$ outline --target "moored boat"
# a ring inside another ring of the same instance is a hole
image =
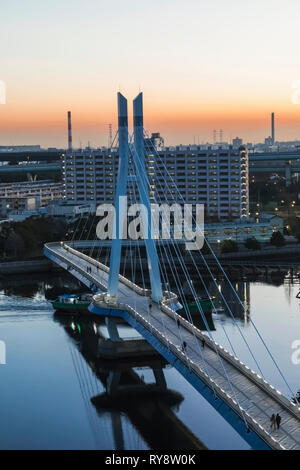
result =
[[[180,316],[187,318],[187,313],[192,316],[193,323],[199,330],[204,331],[214,331],[215,327],[212,316],[212,312],[213,304],[215,297],[208,297],[206,298],[202,297],[187,303],[180,309],[176,311]]]
[[[79,313],[82,314],[89,313],[88,308],[92,300],[93,294],[89,293],[83,294],[67,294],[59,296],[55,301],[51,301],[53,307],[57,312],[61,312],[65,314],[75,314]]]
[[[211,313],[213,306],[213,302],[215,299],[215,297],[202,297],[187,303],[179,310],[176,312],[182,315],[186,314],[186,309],[190,314],[194,315],[195,314],[199,315],[203,312],[204,314]]]

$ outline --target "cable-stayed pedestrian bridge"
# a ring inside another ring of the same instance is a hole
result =
[[[140,333],[158,352],[184,376],[239,433],[255,449],[300,449],[300,410],[296,396],[259,330],[242,302],[207,240],[206,246],[226,282],[235,302],[241,306],[259,341],[287,390],[290,400],[267,381],[255,353],[258,343],[250,345],[230,307],[231,303],[220,290],[221,299],[249,354],[250,364],[254,364],[255,371],[239,360],[232,339],[221,322],[230,352],[214,340],[201,302],[195,288],[196,281],[200,284],[206,296],[211,302],[213,311],[217,312],[216,306],[211,298],[209,290],[211,283],[218,289],[218,284],[210,266],[197,240],[196,247],[201,263],[206,270],[206,278],[201,272],[193,254],[194,245],[183,253],[176,238],[171,237],[168,243],[158,243],[152,234],[168,222],[163,215],[161,222],[152,216],[150,197],[153,192],[153,184],[149,183],[144,156],[151,155],[151,173],[160,172],[156,204],[163,204],[160,195],[171,185],[174,200],[167,202],[174,203],[184,199],[171,174],[152,143],[145,136],[143,121],[142,94],[138,95],[134,101],[134,142],[130,141],[128,131],[127,101],[119,92],[118,96],[119,126],[118,134],[119,146],[119,166],[114,209],[113,227],[110,246],[105,263],[100,263],[102,246],[96,255],[92,256],[95,247],[91,247],[88,255],[74,248],[88,231],[88,236],[95,222],[87,218],[83,227],[79,221],[81,236],[76,241],[45,244],[44,254],[79,280],[95,293],[89,309],[93,314],[104,316],[111,341],[120,341],[115,317],[121,317]],[[139,223],[145,230],[144,241],[151,289],[147,289],[139,242],[132,251],[131,236],[128,243],[123,243],[123,231],[129,221],[125,201],[128,192],[135,207],[139,205]],[[195,327],[183,286],[184,282],[189,289],[205,327],[205,334]],[[278,413],[281,418],[281,425],[278,430],[270,429],[270,417]],[[121,262],[129,258],[131,265],[131,274],[121,275]],[[178,314],[181,300],[186,318]],[[192,217],[197,230],[201,230],[197,218]],[[192,278],[186,266],[193,266]],[[122,258],[122,243],[127,252]],[[184,213],[191,208],[184,206]],[[74,227],[73,238],[78,231]],[[170,284],[175,293],[170,292]],[[139,269],[137,282],[137,263]],[[86,224],[90,221],[89,231]]]
[[[97,290],[90,308],[91,312],[97,314],[123,317],[128,323],[138,331],[194,386],[247,441],[255,449],[265,448],[282,449],[300,449],[300,409],[285,397],[270,384],[235,357],[182,317],[172,308],[177,301],[177,295],[165,291],[162,301],[158,303],[153,302],[149,310],[150,291],[142,288],[123,276],[119,276],[120,285],[117,304],[111,304],[107,292],[109,268],[98,261],[72,248],[64,243],[48,243],[45,247],[45,255],[73,275],[91,289]],[[283,417],[279,431],[270,432],[270,415],[278,412]],[[186,350],[182,350],[182,341],[187,343]]]

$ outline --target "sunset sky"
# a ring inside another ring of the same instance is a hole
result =
[[[270,134],[270,112],[276,113],[276,139],[283,140],[300,138],[300,105],[292,102],[292,84],[300,80],[300,0],[204,0],[9,0],[0,0],[0,34],[1,54],[0,79],[7,84],[7,103],[0,106],[0,145],[39,144],[46,146],[67,146],[66,112],[72,110],[74,146],[86,145],[89,140],[93,146],[106,145],[108,140],[108,122],[116,129],[116,94],[119,90],[128,97],[131,115],[131,101],[141,89],[144,93],[145,129],[161,132],[167,144],[192,143],[195,135],[196,141],[212,141],[212,130],[222,128],[226,141],[239,135],[246,141],[261,141]]]

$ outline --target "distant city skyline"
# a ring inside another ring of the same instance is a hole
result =
[[[141,89],[144,93],[145,127],[152,132],[159,131],[164,138],[166,145],[187,144],[200,141],[213,142],[213,129],[223,129],[224,140],[240,137],[246,142],[263,142],[270,134],[270,112],[276,112],[276,140],[289,140],[300,139],[300,104],[294,104],[292,84],[300,80],[298,37],[299,2],[292,0],[283,3],[278,0],[255,0],[248,4],[236,0],[203,2],[196,0],[154,0],[150,2],[131,0],[125,3],[120,0],[103,1],[99,0],[47,0],[40,2],[33,0],[22,2],[12,0],[1,6],[0,31],[2,55],[0,77],[7,85],[6,105],[0,105],[0,145],[39,144],[44,147],[65,147],[67,143],[67,111],[72,110],[74,146],[86,145],[89,140],[93,146],[107,145],[109,122],[116,131],[116,94],[119,89],[130,99]]]

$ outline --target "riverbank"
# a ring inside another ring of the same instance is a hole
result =
[[[272,246],[265,246],[260,250],[254,250],[244,249],[237,252],[225,253],[219,253],[215,249],[215,254],[221,262],[223,261],[236,260],[234,261],[249,259],[255,260],[255,258],[259,258],[260,260],[274,258],[275,256],[279,263],[292,257],[300,258],[300,244],[296,243],[285,245],[286,246],[276,248]],[[33,258],[34,259],[7,261],[0,263],[0,276],[19,274],[27,273],[26,274],[42,272],[57,271],[62,269],[55,265],[49,260],[43,257]],[[205,255],[207,261],[214,260],[213,255]],[[147,261],[143,260],[146,266]]]
[[[43,272],[47,272],[61,269],[57,267],[49,260],[41,258],[41,259],[28,260],[16,261],[9,261],[0,263],[0,277],[7,275],[21,274],[25,273],[27,274],[32,273]]]
[[[255,258],[259,257],[261,259],[269,258],[274,256],[283,258],[293,256],[296,254],[300,257],[300,243],[294,243],[280,247],[268,246],[264,246],[259,250],[255,250],[243,249],[236,252],[223,253],[215,251],[216,256],[221,260],[236,259],[234,260],[250,258]],[[213,255],[209,255],[205,257],[209,260],[210,259],[214,259]]]

